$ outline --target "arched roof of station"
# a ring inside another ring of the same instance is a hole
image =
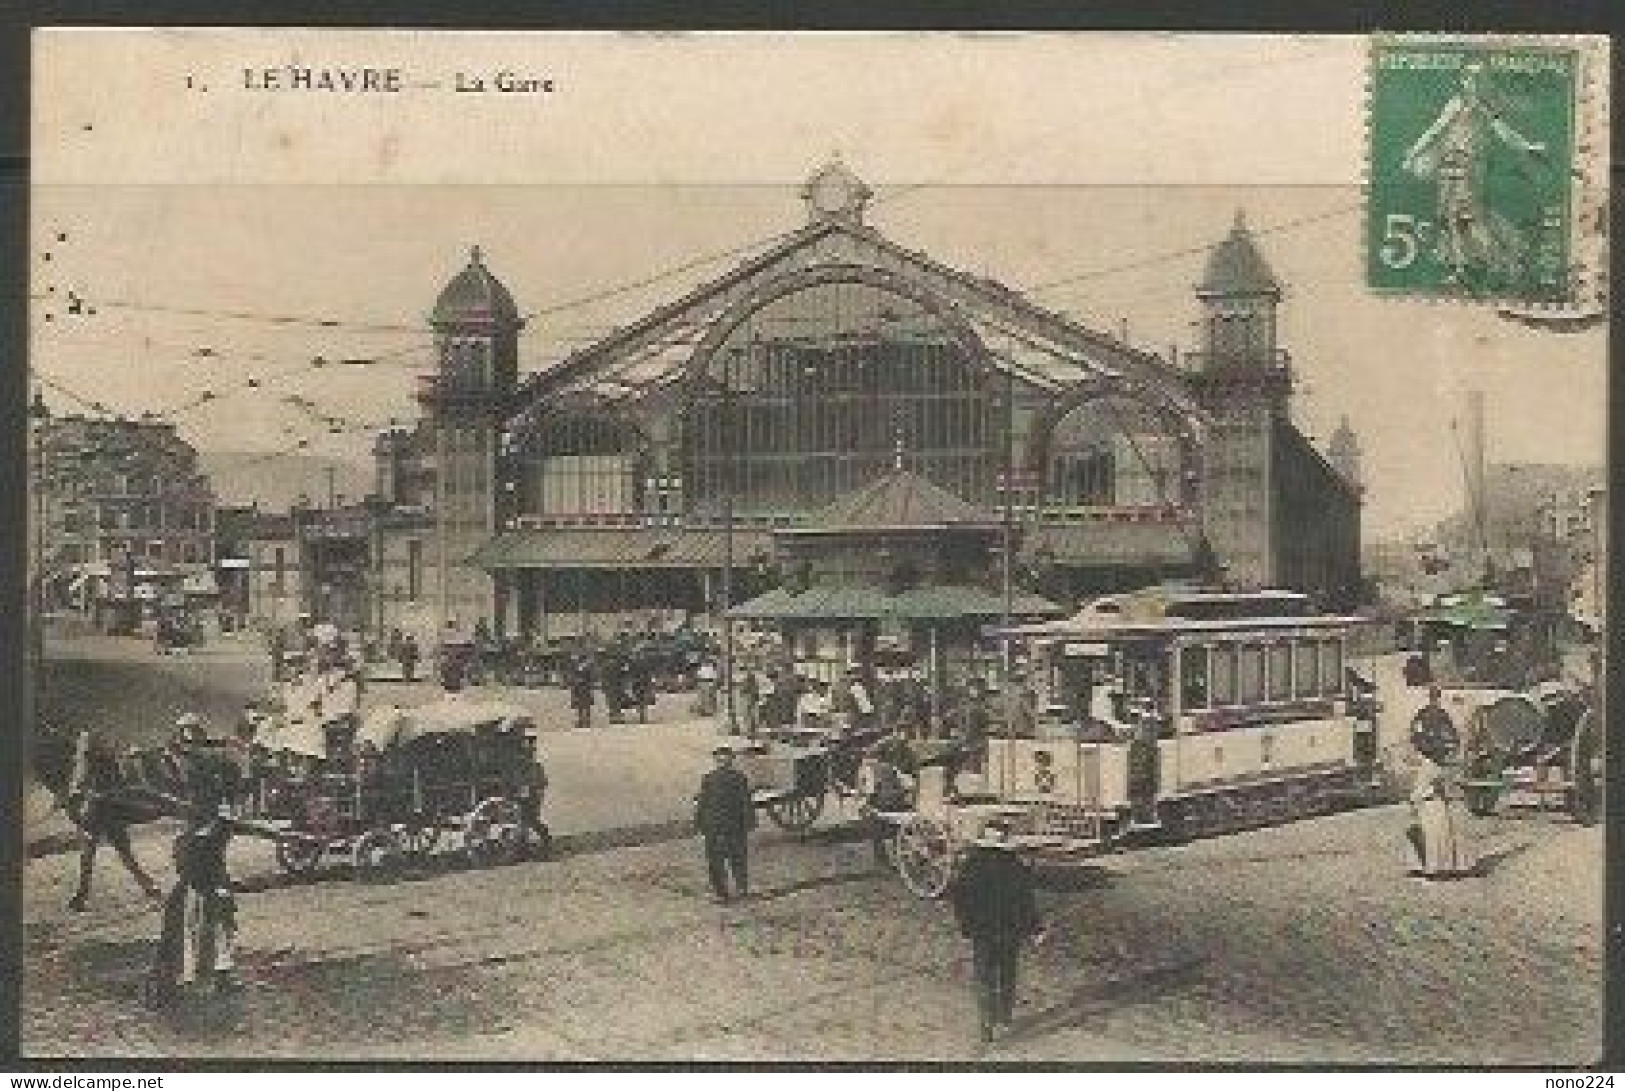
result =
[[[889,240],[852,214],[813,215],[811,222],[719,276],[527,379],[516,395],[515,408],[521,418],[560,397],[613,404],[635,402],[678,383],[718,321],[781,279],[826,266],[865,268],[907,281],[945,306],[981,340],[994,367],[1043,393],[1063,396],[1081,386],[1122,386],[1193,417],[1200,414],[1180,374],[1158,356],[1089,328],[992,279],[967,273]]]

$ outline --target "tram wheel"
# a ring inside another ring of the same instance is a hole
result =
[[[775,801],[766,805],[768,816],[779,828],[792,832],[801,832],[811,827],[821,814],[825,805],[825,796],[821,793],[797,795],[783,800]]]
[[[922,899],[937,899],[946,892],[954,877],[956,865],[954,848],[947,827],[941,822],[919,815],[912,815],[903,822],[893,840],[892,855],[899,876],[907,889]]]

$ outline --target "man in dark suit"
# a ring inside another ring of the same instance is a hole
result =
[[[1009,1029],[1012,1023],[1020,953],[1023,943],[1031,938],[1043,940],[1031,869],[1008,841],[1005,829],[990,824],[971,848],[950,894],[960,932],[971,940],[983,1042],[991,1042],[998,1028]]]
[[[751,788],[745,775],[734,767],[734,752],[728,745],[719,745],[713,750],[716,766],[702,777],[696,801],[696,825],[703,838],[709,878],[716,901],[725,903],[729,900],[728,877],[730,871],[738,898],[748,897],[748,832],[755,827],[755,813]]]

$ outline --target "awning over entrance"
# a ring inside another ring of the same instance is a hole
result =
[[[719,530],[658,529],[654,528],[617,529],[579,528],[511,531],[499,534],[474,554],[472,562],[490,571],[531,568],[720,568],[726,563],[728,551],[727,533]],[[764,531],[734,531],[732,538],[733,561],[737,568],[749,564],[754,556],[770,554],[772,541]]]
[[[878,588],[855,586],[814,587],[797,594],[778,588],[732,609],[730,615],[737,618],[767,620],[872,620],[933,621],[1000,618],[1007,612],[1003,595],[981,588],[961,586],[935,586],[910,589],[894,595]],[[1046,599],[1024,592],[1013,593],[1009,611],[1015,617],[1063,616],[1066,609]]]

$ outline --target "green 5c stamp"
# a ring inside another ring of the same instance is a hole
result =
[[[1559,303],[1571,295],[1578,55],[1574,50],[1546,46],[1380,39],[1373,44],[1370,96],[1369,182],[1366,231],[1367,284],[1373,289],[1394,293],[1536,303]]]

